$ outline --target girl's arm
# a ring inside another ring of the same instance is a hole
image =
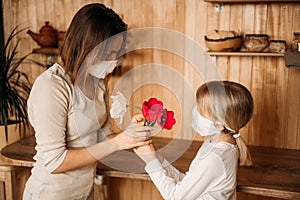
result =
[[[162,163],[161,161],[161,164],[166,171],[167,172],[167,176],[168,176],[174,179],[176,182],[177,183],[183,179],[185,175],[185,174],[181,172],[178,170],[173,166],[165,159],[164,159]]]
[[[157,152],[156,153],[155,147],[151,144],[142,146],[139,147],[134,149],[134,151],[140,158],[144,160],[144,162],[148,163],[155,159],[158,159],[161,164],[166,171],[167,175],[167,176],[171,177],[177,182],[179,182],[185,175],[186,174],[182,173],[179,171],[174,167],[161,155]]]
[[[148,153],[137,151],[141,148],[137,148],[135,151],[147,164],[145,169],[160,192],[164,199],[195,199],[201,195],[205,194],[207,190],[212,183],[216,184],[215,180],[224,176],[224,170],[223,163],[215,156],[211,154],[205,158],[201,160],[197,158],[194,158],[193,165],[186,174],[179,182],[175,179],[167,174],[168,172],[159,161],[158,159],[154,157],[155,152],[148,151]],[[148,159],[152,157],[152,160]],[[143,155],[147,155],[146,157]]]

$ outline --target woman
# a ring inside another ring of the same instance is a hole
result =
[[[37,78],[33,86],[28,102],[28,112],[30,121],[35,131],[37,154],[33,157],[36,161],[24,192],[23,199],[57,199],[93,199],[93,184],[96,162],[117,150],[126,149],[142,145],[149,144],[148,139],[150,128],[132,124],[124,131],[114,136],[106,137],[111,134],[107,104],[108,100],[107,85],[107,77],[116,66],[116,59],[124,46],[126,25],[114,11],[101,4],[88,4],[80,9],[75,15],[66,33],[65,40],[61,50],[61,63],[56,63]]]
[[[249,91],[242,85],[234,82],[226,81],[213,81],[202,85],[198,89],[196,94],[197,100],[197,106],[193,109],[192,124],[193,129],[199,134],[206,137],[204,142],[191,164],[188,172],[184,174],[180,172],[175,168],[156,154],[153,145],[146,145],[135,149],[135,151],[147,164],[145,169],[164,198],[169,200],[177,199],[192,200],[196,199],[207,200],[205,199],[231,200],[236,199],[236,179],[238,164],[243,165],[251,165],[252,161],[246,145],[240,135],[240,129],[246,125],[252,117],[253,109],[253,100]]]

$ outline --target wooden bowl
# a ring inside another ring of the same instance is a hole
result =
[[[210,50],[208,51],[225,52],[229,52],[238,50],[242,45],[243,36],[237,36],[225,38],[219,39],[210,39],[205,36],[205,41],[206,47]]]

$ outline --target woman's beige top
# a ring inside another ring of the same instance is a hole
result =
[[[110,134],[110,121],[107,115],[106,100],[106,88],[104,80],[100,79],[96,92],[95,99],[90,99],[84,95],[78,87],[72,84],[70,78],[59,64],[55,64],[39,76],[34,83],[28,102],[28,109],[29,119],[35,131],[36,142],[37,142],[36,148],[37,152],[34,158],[36,162],[32,170],[32,174],[26,184],[26,189],[35,196],[45,200],[49,199],[53,200],[68,199],[84,199],[92,192],[95,169],[95,164],[79,169],[63,173],[55,174],[50,173],[60,166],[64,159],[68,150],[72,148],[79,148],[91,146],[102,140],[104,136]]]

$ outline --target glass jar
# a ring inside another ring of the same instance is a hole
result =
[[[294,51],[298,51],[298,45],[300,42],[300,32],[294,32],[293,35],[293,39],[291,43],[291,49]]]

